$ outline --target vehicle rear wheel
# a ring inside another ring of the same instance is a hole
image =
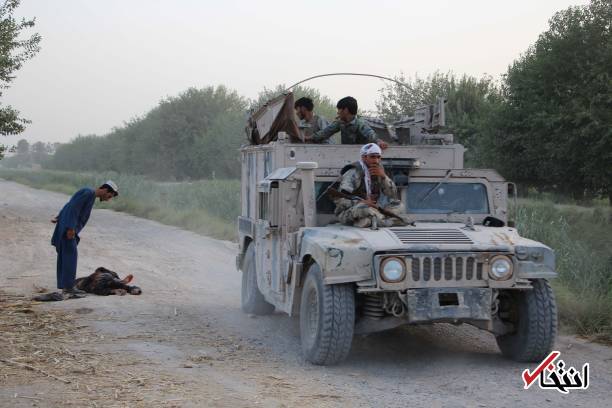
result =
[[[514,332],[496,337],[499,348],[504,356],[516,361],[525,362],[538,362],[544,359],[552,350],[556,338],[557,328],[557,307],[553,292],[548,281],[541,279],[532,280],[533,289],[521,291],[505,291],[500,297],[500,316],[503,320],[513,324],[515,328]]]
[[[306,360],[316,365],[330,365],[338,363],[346,358],[350,350],[354,331],[355,311],[355,298],[353,285],[349,284],[324,285],[320,267],[315,263],[309,267],[302,291],[300,310],[300,330],[302,350]]]
[[[271,314],[274,310],[274,306],[267,302],[257,286],[257,279],[254,246],[253,244],[250,244],[245,255],[242,271],[241,308],[246,313],[261,315]]]

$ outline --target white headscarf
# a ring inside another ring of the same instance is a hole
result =
[[[360,156],[364,156],[372,154],[382,155],[382,151],[380,147],[375,143],[369,143],[361,147],[360,152]]]
[[[381,155],[382,151],[378,145],[374,143],[369,143],[361,147],[360,152],[361,156],[374,155],[374,154]],[[372,192],[371,189],[371,176],[368,167],[363,160],[359,160],[364,174],[364,179],[367,196],[368,200]]]

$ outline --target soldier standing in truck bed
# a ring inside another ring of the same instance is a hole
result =
[[[370,143],[363,146],[360,151],[361,160],[345,167],[342,171],[342,177],[339,188],[340,193],[354,197],[353,199],[341,197],[334,199],[335,213],[341,223],[365,228],[371,226],[373,217],[376,217],[379,226],[391,226],[397,224],[398,219],[387,217],[379,212],[375,207],[379,207],[394,214],[399,214],[400,202],[397,198],[397,189],[394,183],[385,173],[381,161],[381,149],[376,143]]]
[[[294,103],[294,107],[296,114],[301,121],[298,125],[300,129],[304,129],[305,135],[307,137],[327,127],[329,123],[325,118],[313,113],[314,104],[311,98],[305,97],[301,97]]]
[[[355,144],[376,143],[383,149],[387,148],[387,143],[377,137],[376,132],[362,119],[356,116],[358,107],[356,98],[348,96],[339,100],[337,104],[337,112],[338,116],[336,120],[324,129],[314,133],[311,137],[307,137],[306,140],[310,140],[316,143],[320,143],[328,139],[334,134],[341,131],[341,144]]]

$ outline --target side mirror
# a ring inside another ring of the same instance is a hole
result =
[[[507,223],[507,226],[511,228],[516,228],[516,226],[515,221],[510,221],[510,219]]]

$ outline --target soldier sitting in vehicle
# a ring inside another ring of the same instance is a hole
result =
[[[327,127],[330,123],[323,117],[313,113],[314,105],[313,100],[307,97],[303,97],[294,102],[294,108],[297,116],[300,120],[298,127],[303,130],[306,138],[310,137],[315,133]]]
[[[360,161],[348,165],[342,171],[342,177],[339,188],[339,192],[334,199],[335,213],[341,223],[363,228],[372,226],[373,221],[380,226],[404,225],[398,214],[401,202],[397,198],[397,189],[393,181],[387,176],[381,163],[381,149],[376,143],[368,143],[361,148],[360,153],[361,157]]]
[[[383,149],[387,148],[387,143],[379,138],[374,130],[362,119],[356,116],[358,107],[356,98],[348,96],[339,100],[337,104],[337,119],[328,126],[321,130],[306,138],[307,141],[312,141],[316,143],[320,143],[326,140],[339,131],[341,132],[341,144],[353,144],[376,143]]]

